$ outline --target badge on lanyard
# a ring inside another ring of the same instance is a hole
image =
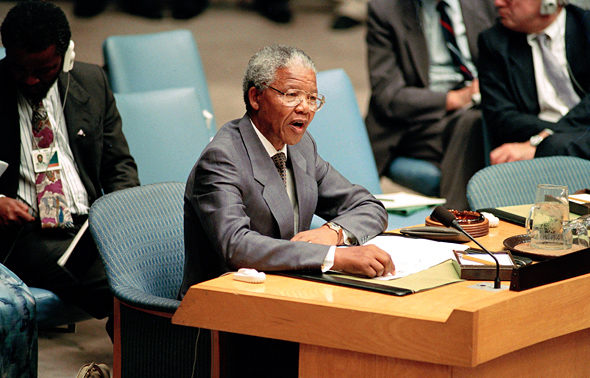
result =
[[[32,156],[34,164],[34,169],[35,173],[39,173],[49,171],[60,169],[59,161],[58,156],[58,151],[53,148],[47,148],[43,149],[32,150]]]

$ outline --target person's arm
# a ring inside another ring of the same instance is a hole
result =
[[[398,35],[398,30],[389,19],[396,10],[391,2],[369,2],[369,17],[367,23],[368,28],[366,40],[368,51],[368,66],[372,93],[371,98],[372,109],[378,112],[378,118],[389,120],[392,126],[402,123],[407,124],[440,120],[447,112],[446,94],[435,92],[423,87],[419,82],[417,67],[408,67],[409,62],[404,62],[406,66],[402,69],[402,62],[401,49],[407,49],[402,36]],[[413,82],[408,82],[407,74],[412,75]],[[400,19],[398,25],[404,25]],[[408,73],[404,70],[413,71]]]

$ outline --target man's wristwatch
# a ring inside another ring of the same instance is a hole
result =
[[[529,140],[530,145],[534,147],[537,147],[545,138],[554,134],[554,132],[550,129],[544,129],[542,132],[536,135],[532,136]]]
[[[338,236],[338,240],[337,245],[341,245],[343,242],[343,230],[341,226],[333,222],[327,222],[325,225],[332,230],[336,232]]]

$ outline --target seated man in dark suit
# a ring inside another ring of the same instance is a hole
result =
[[[247,115],[223,126],[203,152],[188,179],[185,197],[185,226],[186,256],[182,295],[191,285],[240,268],[253,268],[262,271],[317,270],[333,269],[370,277],[385,275],[395,270],[390,255],[375,246],[362,246],[367,240],[386,230],[387,214],[382,204],[363,188],[348,181],[318,155],[315,140],[305,131],[325,99],[317,93],[315,65],[306,54],[295,48],[284,46],[272,46],[261,49],[250,61],[242,84]],[[297,377],[298,344],[236,335],[232,335],[228,361],[229,377]],[[309,230],[314,213],[330,221],[320,228]]]
[[[590,72],[587,67],[590,56],[590,13],[573,5],[563,6],[559,0],[513,0],[509,1],[496,1],[501,18],[498,24],[481,34],[479,42],[480,58],[480,76],[483,114],[495,147],[490,154],[490,162],[494,164],[554,155],[568,155],[590,159]]]
[[[0,159],[9,165],[0,177],[0,260],[30,286],[51,290],[65,300],[72,302],[96,318],[104,318],[112,313],[113,301],[94,243],[88,232],[83,236],[65,268],[56,263],[68,247],[87,218],[89,208],[96,199],[104,193],[139,185],[136,165],[130,154],[112,92],[108,88],[104,72],[98,66],[80,63],[72,67],[74,54],[69,24],[62,10],[47,1],[22,1],[10,10],[4,19],[1,29],[2,41],[7,57],[0,62]]]
[[[497,14],[492,0],[371,0],[369,4],[367,42],[369,72],[372,92],[366,122],[371,143],[380,174],[388,176],[395,181],[395,177],[389,170],[396,157],[407,157],[427,161],[440,168],[440,184],[439,193],[425,193],[432,195],[439,195],[447,199],[446,206],[461,210],[470,208],[466,197],[466,186],[471,176],[485,165],[485,159],[481,118],[481,112],[477,105],[480,93],[476,64],[478,60],[477,39],[479,33],[492,25]]]

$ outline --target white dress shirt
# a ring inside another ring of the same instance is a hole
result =
[[[446,42],[441,29],[439,12],[436,9],[438,0],[422,0],[420,13],[422,29],[426,40],[430,60],[429,77],[429,88],[433,91],[443,93],[447,92],[464,80],[463,75],[457,72],[450,53],[446,46]],[[472,61],[467,37],[465,24],[462,17],[461,6],[459,0],[444,0],[447,4],[447,13],[452,22],[456,40],[467,67],[476,78],[477,76],[477,70]]]
[[[78,169],[74,160],[73,154],[69,145],[68,136],[62,105],[56,82],[42,101],[47,111],[50,123],[54,133],[54,140],[52,147],[56,149],[58,153],[63,188],[71,213],[79,215],[88,214],[89,208],[88,194],[79,176]],[[33,151],[32,120],[32,107],[24,97],[19,93],[18,105],[21,142],[19,184],[17,194],[17,199],[29,206],[31,215],[37,216],[38,212],[37,195],[35,185],[35,175],[32,151]]]
[[[541,119],[550,122],[556,122],[569,112],[569,108],[564,103],[557,95],[556,90],[550,82],[545,71],[542,55],[536,38],[540,34],[546,34],[550,37],[551,41],[549,46],[552,53],[557,59],[559,65],[563,70],[567,78],[571,79],[566,56],[565,34],[566,10],[564,7],[560,12],[555,21],[539,34],[527,34],[527,40],[532,50],[533,62],[540,112],[537,116]]]

